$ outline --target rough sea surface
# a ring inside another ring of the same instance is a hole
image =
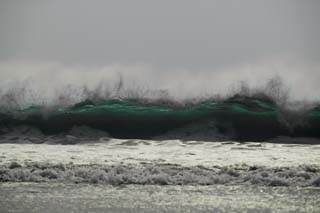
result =
[[[268,142],[243,142],[229,141],[215,142],[171,140],[163,141],[153,140],[113,139],[101,134],[99,139],[77,135],[75,129],[72,135],[66,135],[46,136],[41,138],[42,142],[37,144],[30,142],[31,136],[15,134],[14,139],[12,135],[2,136],[0,147],[0,206],[1,212],[185,212],[317,212],[320,207],[320,146],[315,143],[298,143],[302,140],[318,141],[317,139],[278,137]],[[274,143],[279,141],[283,143]]]

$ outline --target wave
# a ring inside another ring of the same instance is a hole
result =
[[[55,92],[50,95],[33,85],[43,84],[43,82],[33,80],[13,83],[6,86],[0,87],[0,134],[26,134],[24,130],[20,133],[20,126],[28,126],[46,135],[54,135],[62,133],[68,134],[79,127],[86,126],[100,131],[86,131],[78,128],[77,133],[84,132],[94,135],[101,135],[101,131],[107,132],[110,137],[125,139],[134,138],[163,140],[164,139],[175,139],[213,141],[231,140],[248,141],[246,140],[262,141],[280,136],[295,137],[307,137],[320,138],[320,103],[293,100],[289,89],[279,76],[275,76],[256,88],[252,88],[246,81],[241,81],[232,93],[226,94],[187,96],[180,96],[172,95],[169,90],[160,89],[155,86],[150,89],[141,87],[129,88],[120,73],[116,81],[102,81],[91,88],[83,84],[63,86],[57,91],[49,86],[44,86]]]
[[[111,137],[119,138],[168,139],[183,139],[187,138],[195,140],[205,140],[212,141],[213,137],[223,140],[229,138],[240,140],[251,140],[260,141],[279,136],[302,137],[311,137],[320,138],[320,105],[308,109],[298,110],[286,108],[282,108],[279,104],[266,96],[248,96],[241,94],[223,100],[215,99],[209,99],[194,103],[176,104],[173,102],[166,102],[125,99],[121,100],[117,99],[96,103],[91,100],[86,100],[69,107],[52,109],[48,111],[46,108],[39,106],[31,106],[24,109],[7,111],[0,114],[0,123],[2,134],[23,125],[35,127],[45,134],[56,134],[69,131],[76,126],[84,126],[108,132]]]

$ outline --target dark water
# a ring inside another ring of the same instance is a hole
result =
[[[144,103],[126,100],[128,101],[113,100],[98,104],[89,101],[85,101],[68,108],[62,108],[54,110],[49,113],[44,113],[41,107],[33,106],[23,110],[13,111],[0,114],[0,126],[13,128],[19,125],[28,125],[38,128],[48,134],[54,134],[70,130],[74,126],[87,126],[106,131],[113,137],[120,138],[143,138],[147,139],[162,135],[168,132],[182,129],[184,135],[196,134],[200,132],[213,132],[231,136],[239,140],[263,140],[280,135],[306,137],[320,137],[320,107],[316,107],[306,110],[292,110],[284,109],[280,107],[272,101],[267,99],[252,98],[236,96],[223,101],[208,100],[200,103],[187,106],[174,106],[167,104]],[[168,139],[173,139],[183,137],[178,134],[171,134]]]

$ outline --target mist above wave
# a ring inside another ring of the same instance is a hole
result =
[[[253,97],[262,94],[269,97],[279,105],[283,106],[293,102],[289,108],[304,108],[312,102],[319,100],[319,83],[320,78],[319,65],[314,63],[307,63],[298,58],[289,58],[280,57],[264,60],[260,60],[250,64],[244,64],[212,69],[199,69],[195,70],[176,68],[162,68],[144,64],[136,64],[132,65],[116,64],[104,66],[93,66],[71,65],[47,62],[24,62],[20,61],[0,62],[0,106],[1,110],[21,109],[36,105],[51,108],[68,107],[87,100],[97,104],[109,99],[127,99],[143,102],[162,102],[174,105],[195,103],[210,99],[227,99],[237,94]]]
[[[255,88],[250,87],[249,83],[245,81],[236,82],[225,94],[213,93],[204,93],[197,96],[176,96],[170,93],[169,89],[155,89],[132,84],[128,87],[122,74],[118,73],[118,79],[113,82],[102,80],[91,88],[86,85],[74,85],[68,84],[55,89],[51,97],[46,96],[41,90],[35,90],[33,87],[34,82],[30,79],[16,82],[7,88],[0,90],[0,111],[7,112],[17,110],[22,110],[31,106],[41,107],[45,110],[54,110],[60,108],[65,108],[82,105],[95,105],[102,104],[110,100],[121,100],[144,104],[150,104],[165,105],[173,107],[183,107],[198,104],[202,102],[211,100],[218,101],[225,101],[233,97],[244,97],[260,99],[275,104],[280,108],[289,111],[305,111],[311,109],[317,105],[317,102],[307,101],[291,101],[290,88],[284,84],[283,79],[277,75],[270,78],[263,84]]]

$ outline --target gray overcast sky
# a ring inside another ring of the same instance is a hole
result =
[[[168,67],[200,68],[209,68],[245,62],[250,62],[262,57],[267,57],[279,54],[297,54],[313,61],[320,61],[320,1],[316,0],[223,0],[219,1],[211,0],[161,0],[157,1],[149,0],[74,0],[27,0],[23,1],[13,0],[0,0],[0,61],[13,60],[29,60],[58,61],[66,63],[92,65],[100,65],[116,63],[145,63]]]

